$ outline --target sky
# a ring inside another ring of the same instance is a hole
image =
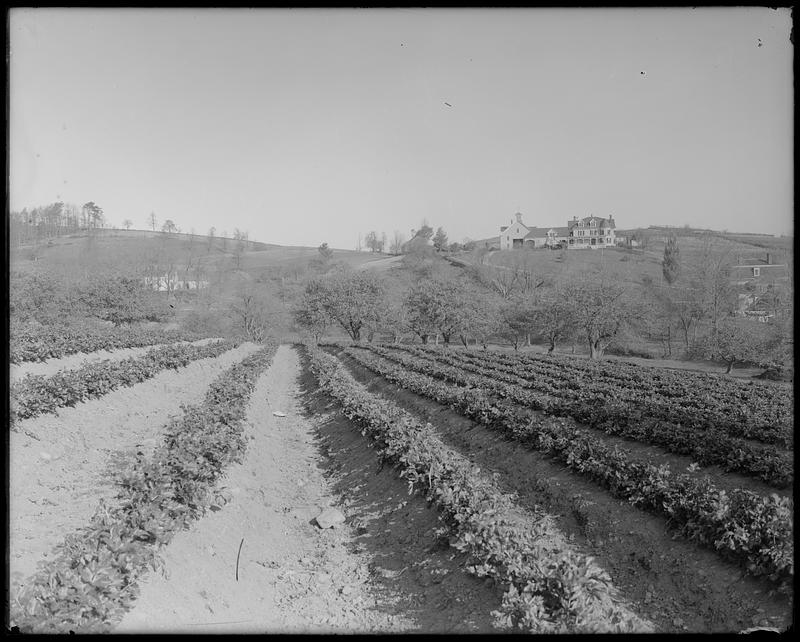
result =
[[[573,217],[613,215],[619,229],[652,225],[685,225],[737,232],[793,234],[793,56],[790,9],[717,7],[625,9],[10,9],[9,16],[9,207],[13,211],[61,200],[79,205],[91,200],[103,208],[109,222],[146,230],[150,213],[195,233],[247,231],[250,239],[269,243],[351,249],[370,231],[408,236],[423,223],[443,228],[452,242],[496,236],[519,210],[528,226],[563,226]]]

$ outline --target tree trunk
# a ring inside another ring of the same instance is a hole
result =
[[[554,352],[555,346],[555,338],[556,337],[552,336],[549,339],[549,343],[548,354],[550,354]]]
[[[733,364],[734,366],[734,361],[729,361],[727,364],[726,374],[730,374],[732,370]]]
[[[686,324],[686,322],[682,321],[681,326],[683,330],[685,344],[685,348],[688,355],[690,349],[690,345],[689,334],[690,324]]]
[[[671,349],[671,326],[667,326],[667,356],[671,358],[672,354]]]
[[[421,339],[423,345],[426,345],[428,341],[428,336],[426,335],[420,335]]]

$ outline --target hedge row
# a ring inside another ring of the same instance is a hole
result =
[[[10,386],[10,408],[11,422],[57,411],[61,407],[74,405],[79,402],[102,396],[119,387],[131,386],[153,377],[163,370],[183,367],[196,360],[218,356],[236,346],[235,342],[227,339],[202,345],[180,344],[155,348],[140,357],[132,357],[118,361],[107,360],[89,363],[77,369],[61,371],[52,376],[28,375]]]
[[[667,414],[660,414],[658,408],[638,405],[614,395],[607,396],[588,393],[578,398],[560,398],[557,389],[546,395],[525,387],[526,380],[514,375],[499,373],[489,368],[462,362],[454,356],[403,348],[413,356],[398,354],[395,350],[370,346],[372,351],[409,369],[459,385],[468,385],[482,388],[527,407],[555,416],[568,417],[585,425],[611,435],[616,435],[658,446],[671,453],[689,456],[702,466],[717,465],[725,470],[757,478],[778,489],[789,488],[793,482],[794,463],[792,453],[774,446],[751,443],[729,435],[725,430],[708,427],[704,430],[672,422]]]
[[[715,487],[708,477],[699,480],[684,474],[675,474],[665,465],[657,467],[649,463],[630,461],[624,452],[608,446],[571,423],[557,418],[543,417],[517,404],[500,399],[479,388],[459,388],[428,376],[406,370],[362,349],[348,348],[345,352],[369,369],[390,381],[448,407],[535,450],[541,451],[564,463],[569,468],[594,480],[610,490],[612,494],[653,513],[665,515],[681,535],[717,550],[720,555],[743,565],[754,575],[765,575],[785,589],[793,579],[793,502],[776,494],[765,497],[743,489],[736,489],[728,493]]]
[[[166,426],[163,442],[148,459],[140,453],[119,472],[120,491],[113,506],[101,504],[88,525],[65,539],[24,588],[16,602],[11,605],[11,623],[25,633],[77,632],[82,633],[107,632],[138,596],[138,579],[151,568],[155,570],[161,566],[159,551],[173,536],[211,508],[218,509],[226,500],[214,491],[217,480],[230,463],[242,459],[246,446],[243,423],[246,416],[248,402],[258,378],[271,361],[276,345],[270,344],[226,371],[212,384],[202,404],[183,407],[184,415]]]
[[[590,558],[570,549],[548,515],[541,513],[525,519],[510,496],[500,491],[496,485],[466,460],[436,438],[430,425],[423,426],[394,404],[369,393],[348,374],[334,357],[309,346],[310,366],[322,389],[341,404],[344,415],[362,427],[362,434],[367,434],[381,445],[380,456],[400,468],[402,477],[408,480],[410,493],[415,486],[439,507],[452,534],[451,544],[469,556],[471,573],[492,578],[508,586],[500,610],[494,613],[500,625],[537,633],[652,631],[652,625],[621,605],[609,575]]]
[[[9,359],[11,363],[42,361],[53,358],[60,358],[70,354],[94,352],[100,350],[111,350],[125,348],[143,347],[160,344],[169,344],[179,341],[195,341],[206,337],[200,334],[181,330],[169,330],[135,327],[110,327],[106,329],[79,329],[57,326],[45,326],[43,327],[28,327],[12,331],[10,339],[10,352]]]

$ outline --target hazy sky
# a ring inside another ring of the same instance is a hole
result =
[[[184,231],[247,229],[251,239],[281,244],[354,248],[359,233],[401,231],[405,236],[423,220],[445,229],[451,240],[491,237],[520,210],[529,225],[563,225],[574,216],[613,214],[619,227],[671,224],[779,234],[793,232],[793,84],[790,10],[761,8],[667,9],[295,9],[11,9],[10,18],[10,207],[15,210],[61,200],[78,204],[95,200],[114,224],[130,218],[136,228],[146,228],[149,212],[155,211],[159,224],[169,217]]]

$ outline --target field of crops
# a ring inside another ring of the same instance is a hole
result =
[[[47,375],[28,375],[11,382],[11,624],[23,632],[109,632],[183,616],[184,633],[204,608],[222,622],[244,623],[240,632],[418,630],[424,620],[435,631],[522,631],[532,633],[738,631],[749,626],[786,626],[793,592],[792,404],[785,387],[564,358],[505,355],[426,346],[263,345],[152,331],[17,335],[11,345],[22,360],[47,359],[54,369]],[[358,480],[377,476],[369,497],[360,497],[361,481],[328,500],[345,510],[338,562],[331,566],[329,544],[309,517],[298,520],[297,509],[322,505],[312,497],[311,475],[323,489],[317,462],[331,468],[330,480],[349,470]],[[238,607],[221,597],[212,605],[209,594],[218,579],[212,558],[192,553],[238,541],[234,582],[226,587],[241,597]],[[353,542],[369,542],[367,557],[414,566],[395,587],[394,608],[365,572],[375,561],[358,561]],[[198,579],[199,591],[185,593],[186,613],[163,611],[165,597],[187,585],[167,576],[182,567],[170,551],[188,546],[184,567]],[[290,569],[300,559],[308,569],[310,546],[329,571],[309,570],[310,576],[345,580],[344,568],[363,578],[339,588],[312,579],[300,592]],[[321,439],[364,441],[360,459],[347,458],[343,451],[320,450]],[[262,558],[240,556],[245,537],[232,541],[231,524],[248,524],[249,547],[260,546]],[[272,579],[252,570],[264,564],[263,555],[286,548]],[[453,624],[474,606],[462,598],[481,599],[483,620]],[[373,512],[377,501],[385,515],[417,506],[404,519],[381,524]],[[258,486],[232,493],[224,480],[259,478]],[[182,544],[185,532],[212,533],[211,544]],[[364,610],[347,610],[355,594]],[[297,450],[298,435],[306,434],[303,454]],[[273,610],[261,605],[266,595],[275,601]],[[438,528],[425,515],[433,510]]]
[[[666,536],[717,558],[720,568],[739,568],[757,593],[789,597],[793,580],[793,473],[792,400],[788,388],[761,383],[743,383],[717,375],[678,373],[617,363],[598,363],[546,356],[517,356],[429,346],[375,345],[344,347],[331,345],[327,348],[360,372],[365,383],[377,375],[384,384],[372,384],[386,397],[404,396],[407,405],[422,407],[422,417],[437,417],[445,408],[517,445],[518,452],[531,451],[571,472],[576,487],[586,482],[652,520],[661,520]],[[607,531],[607,540],[621,535]],[[529,484],[538,483],[531,471]],[[428,406],[415,399],[428,399]],[[460,435],[454,440],[468,441]]]

